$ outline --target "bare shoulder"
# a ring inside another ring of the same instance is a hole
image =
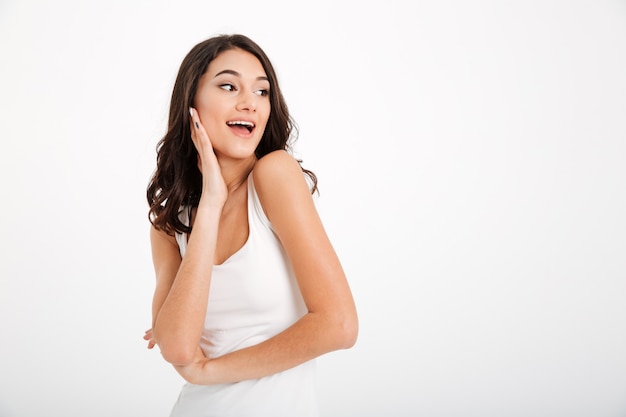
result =
[[[257,161],[254,170],[255,181],[263,181],[269,178],[273,180],[278,179],[285,175],[298,174],[302,173],[301,167],[296,159],[286,151],[282,150],[277,150],[266,155]]]
[[[171,246],[178,249],[178,245],[175,236],[167,234],[165,231],[158,229],[150,224],[150,238],[153,245],[158,244],[163,244]]]
[[[312,204],[312,197],[303,171],[298,161],[286,151],[279,150],[270,153],[258,160],[253,171],[253,177],[254,185],[262,205],[267,215],[270,220],[278,220],[278,218],[284,218],[286,214],[297,207],[301,208]]]
[[[165,231],[157,229],[151,225],[150,230],[150,238],[153,261],[157,274],[157,279],[162,274],[158,273],[163,269],[170,270],[177,267],[181,260],[178,244],[175,237],[166,233]]]
[[[266,195],[271,195],[276,193],[280,194],[285,191],[296,191],[308,188],[303,171],[298,161],[286,151],[282,150],[277,150],[266,155],[259,159],[255,165],[253,172],[254,185],[262,199]]]

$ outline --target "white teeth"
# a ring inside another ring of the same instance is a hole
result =
[[[254,127],[254,125],[252,122],[244,121],[230,121],[226,123],[231,126],[234,125],[240,125],[250,127]]]

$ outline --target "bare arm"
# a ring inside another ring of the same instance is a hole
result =
[[[151,241],[153,260],[157,281],[153,304],[153,318],[152,339],[159,347],[164,358],[173,365],[182,366],[192,363],[196,357],[201,336],[207,308],[208,296],[221,212],[227,193],[223,178],[209,139],[194,111],[192,123],[196,126],[192,137],[200,158],[200,164],[203,175],[203,188],[192,231],[184,258],[181,260],[175,239],[164,232],[151,228]]]
[[[172,238],[161,231],[151,228],[151,241],[157,284],[153,301],[153,339],[159,347],[164,358],[173,365],[185,365],[192,361],[201,337],[204,320],[206,313],[213,259],[209,254],[214,253],[219,216],[219,212],[204,211],[198,210],[193,232],[190,237],[185,257],[181,261],[177,245],[171,242]]]
[[[178,371],[190,382],[200,384],[210,384],[253,379],[283,371],[331,351],[351,347],[356,341],[358,326],[356,308],[343,269],[322,225],[299,164],[284,151],[276,151],[258,161],[253,174],[256,189],[263,206],[292,263],[300,290],[308,310],[302,318],[284,331],[264,342],[214,359],[208,359],[198,356],[195,364],[188,367],[179,367]]]

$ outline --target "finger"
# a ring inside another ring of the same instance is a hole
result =
[[[192,142],[198,151],[200,147],[200,145],[198,142],[197,134],[196,133],[198,129],[199,125],[198,121],[194,119],[194,109],[190,107],[189,109],[190,117],[190,126]]]
[[[192,121],[192,125],[194,126],[196,130],[199,129],[199,123],[196,116],[197,115],[197,111],[191,107],[189,108],[190,116]]]
[[[197,153],[197,166],[200,172],[202,172],[202,166],[200,152],[201,148],[201,144],[198,143],[196,132],[199,126],[198,122],[194,118],[194,109],[189,106],[190,121],[191,133],[192,143],[193,143]]]
[[[199,134],[203,133],[206,134],[201,123],[199,119],[199,115],[195,109],[190,107],[189,110],[190,114],[191,128],[192,139],[197,139]]]
[[[191,119],[192,128],[191,130],[191,134],[195,144],[198,151],[201,151],[204,146],[208,146],[208,149],[212,149],[212,145],[207,133],[199,118],[197,111],[193,108],[189,108]]]
[[[200,172],[202,173],[203,169],[202,167],[205,162],[204,159],[207,158],[210,160],[214,159],[214,153],[211,141],[203,125],[199,119],[199,115],[196,109],[190,107],[189,109],[191,120],[190,118],[191,126],[191,137],[197,152],[197,165]]]

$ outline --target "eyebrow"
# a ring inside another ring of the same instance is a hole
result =
[[[241,74],[236,71],[230,69],[226,69],[217,73],[214,78],[215,78],[221,75],[226,74],[234,75],[235,76],[241,78]],[[256,78],[256,80],[260,80],[269,81],[268,77],[264,76],[260,76]]]

